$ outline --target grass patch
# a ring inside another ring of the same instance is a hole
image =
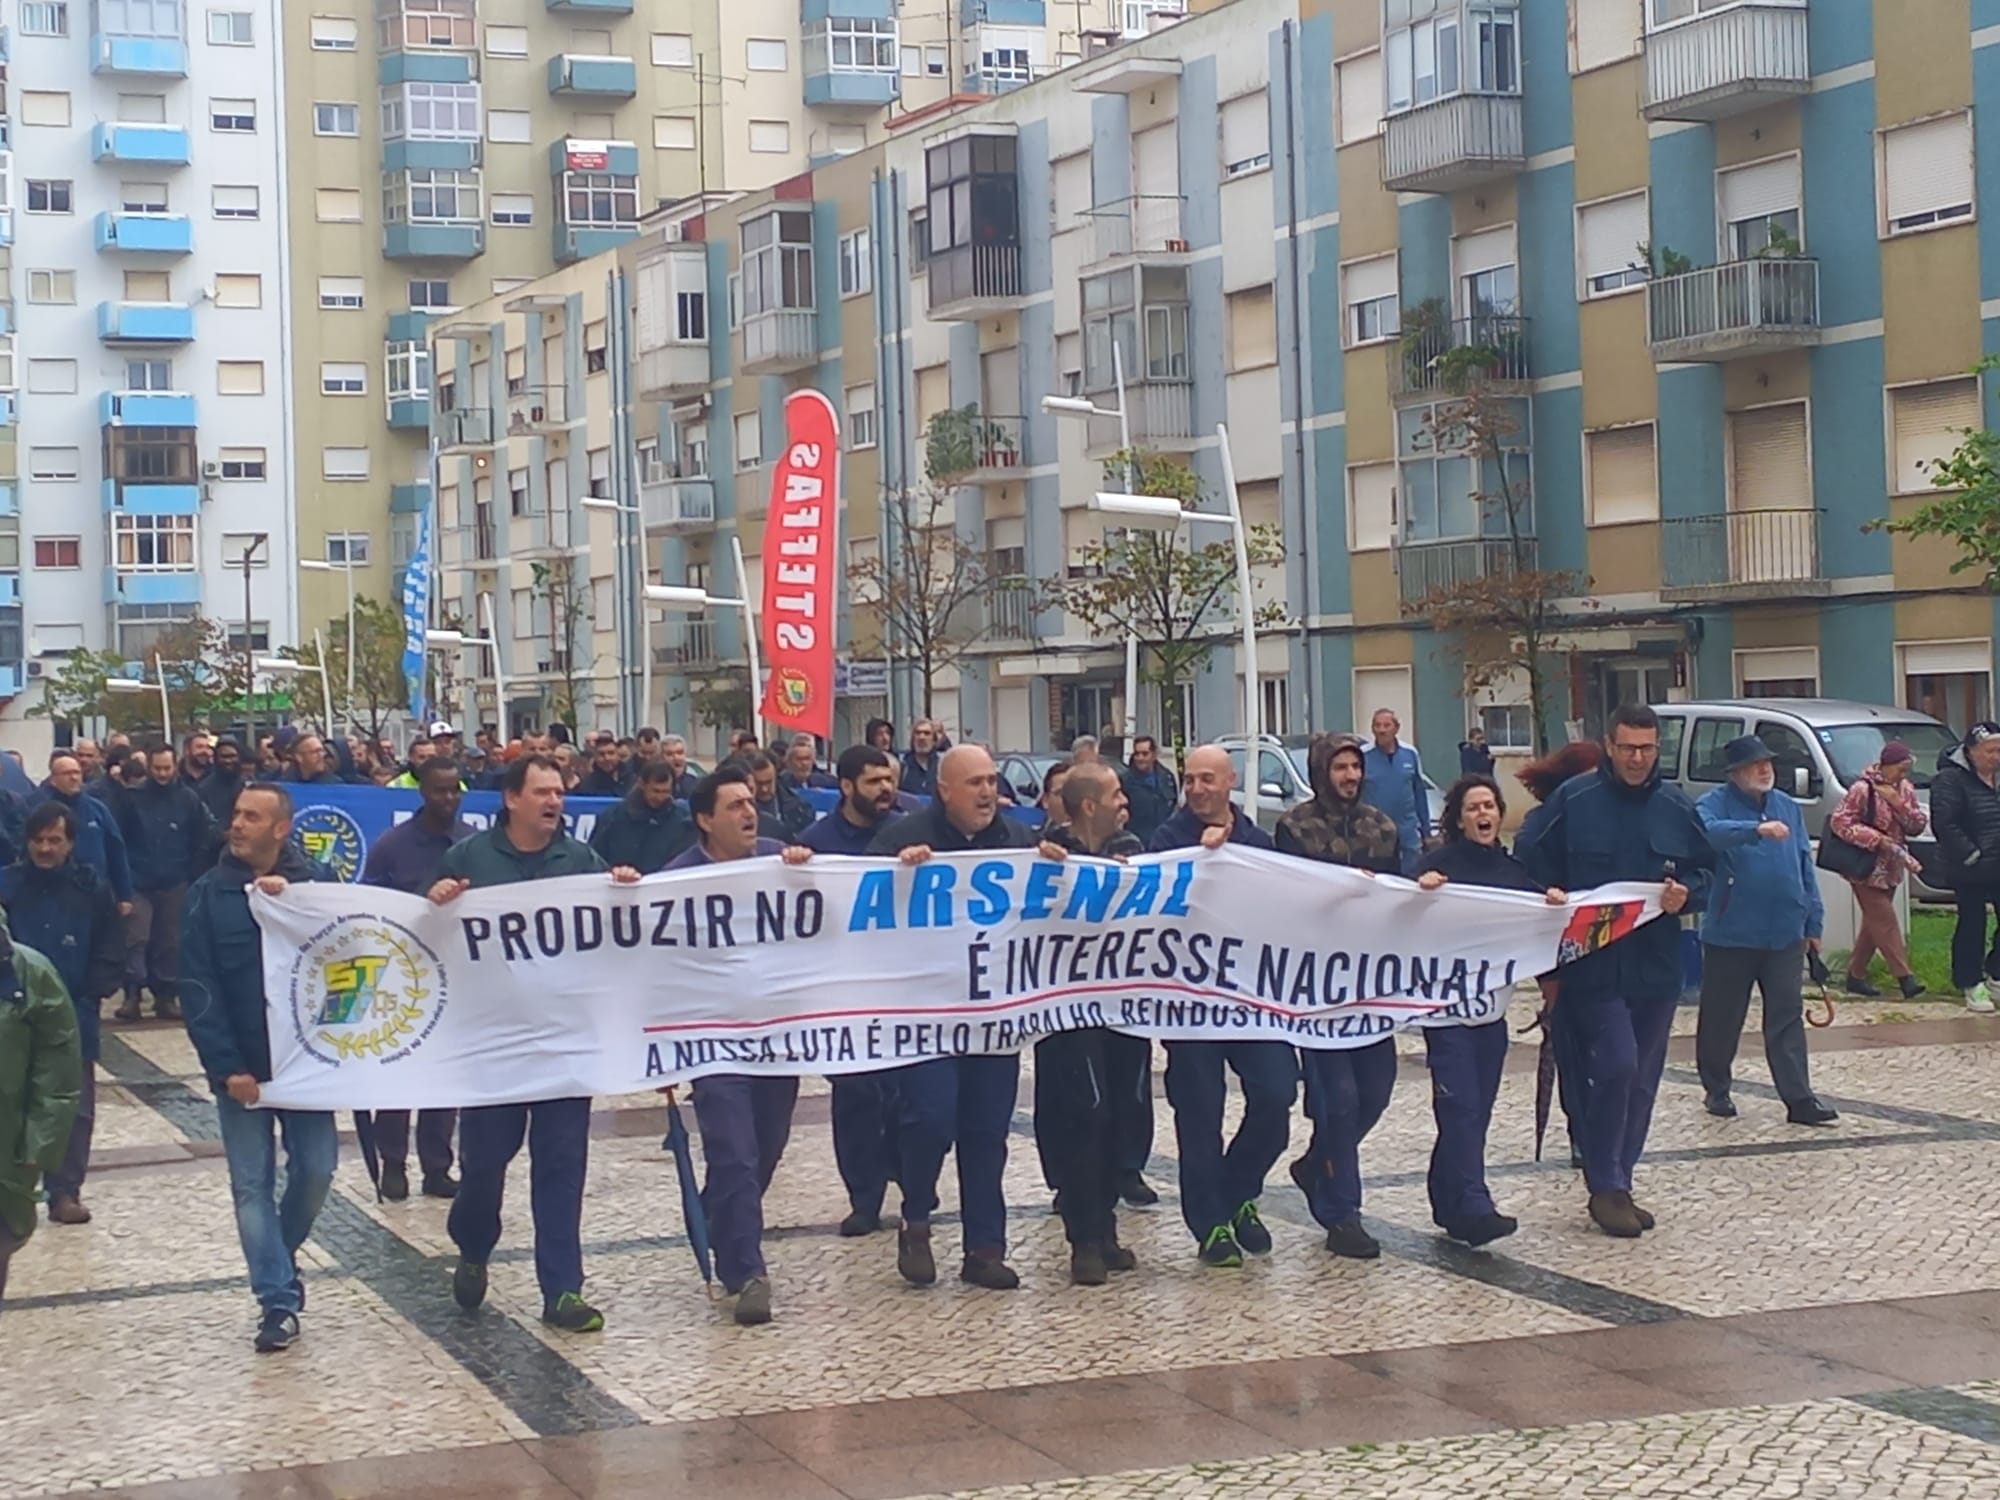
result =
[[[1926,998],[1955,999],[1958,993],[1951,983],[1950,960],[1950,941],[1956,918],[1953,911],[1938,908],[1912,905],[1909,939],[1910,966],[1926,987]],[[1897,995],[1894,979],[1879,956],[1871,964],[1868,977],[1890,997]],[[1849,957],[1848,949],[1828,953],[1827,959],[1837,985]]]

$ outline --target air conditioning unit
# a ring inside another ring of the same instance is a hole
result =
[[[26,675],[29,680],[41,679],[46,675],[47,664],[40,660],[31,659],[26,664]]]
[[[210,460],[202,462],[201,471],[203,479],[208,480],[220,479],[223,467],[219,461]]]

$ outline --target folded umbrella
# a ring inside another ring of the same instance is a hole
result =
[[[1829,968],[1817,950],[1809,949],[1807,953],[1807,966],[1811,981],[1819,987],[1818,999],[1824,1007],[1823,1015],[1816,1017],[1809,1008],[1804,1017],[1812,1027],[1822,1028],[1832,1024],[1835,1014],[1835,1004],[1830,984],[1831,977]]]
[[[377,1203],[382,1201],[380,1184],[381,1172],[378,1144],[375,1136],[373,1114],[367,1111],[355,1111],[352,1116],[358,1145],[368,1174],[375,1188]]]
[[[714,1297],[714,1276],[706,1216],[694,1171],[690,1138],[672,1088],[661,1090],[666,1097],[667,1128],[661,1148],[673,1155],[680,1185],[683,1213],[689,1241],[709,1296]]]

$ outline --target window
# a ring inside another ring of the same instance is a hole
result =
[[[134,213],[165,213],[168,207],[168,193],[166,184],[151,182],[120,182],[120,206],[123,211]]]
[[[1694,781],[1721,782],[1727,779],[1725,748],[1730,741],[1741,736],[1746,730],[1746,721],[1739,718],[1724,719],[1705,716],[1696,721],[1689,736],[1687,778]]]
[[[355,52],[358,45],[358,22],[352,18],[339,16],[312,16],[310,20],[310,46],[316,50]]]
[[[614,227],[635,225],[638,220],[637,178],[631,175],[600,172],[566,171],[563,175],[565,222],[572,226]]]
[[[742,310],[742,272],[733,272],[726,277],[725,288],[727,303],[728,327],[733,331],[741,328]]]
[[[484,27],[484,45],[487,56],[526,59],[529,55],[529,35],[526,26],[497,25],[489,24]]]
[[[350,188],[320,187],[315,190],[315,214],[319,222],[359,222],[363,215],[361,190]]]
[[[369,477],[369,450],[364,447],[323,447],[322,452],[322,474],[325,479],[338,481],[365,480]]]
[[[18,12],[20,29],[23,35],[55,37],[68,36],[68,0],[23,0]]]
[[[923,49],[919,46],[906,46],[899,47],[899,71],[903,77],[920,77],[923,72]]]
[[[839,240],[839,293],[844,298],[867,293],[872,287],[872,264],[870,232],[867,228],[861,228],[841,236]]]
[[[214,304],[220,308],[237,308],[252,309],[262,307],[261,276],[253,273],[219,273],[214,284]]]
[[[164,95],[154,94],[122,94],[118,96],[117,115],[118,121],[130,123],[166,123],[166,100]]]
[[[324,542],[324,560],[338,567],[358,567],[366,565],[370,559],[370,536],[367,532],[327,533]]]
[[[71,98],[67,92],[42,91],[23,91],[18,98],[21,124],[29,126],[67,127],[71,124]]]
[[[256,128],[256,109],[254,100],[238,98],[212,98],[208,104],[212,131],[227,133],[254,133]]]
[[[221,479],[229,480],[262,480],[267,478],[267,461],[266,450],[262,448],[241,447],[229,448],[220,449],[218,466]]]
[[[1353,551],[1378,550],[1392,546],[1397,539],[1397,472],[1394,462],[1351,466],[1348,470],[1349,512],[1349,547]]]
[[[246,360],[223,360],[217,362],[217,388],[220,395],[261,395],[264,391],[264,367],[262,361]]]
[[[1734,653],[1738,695],[1748,697],[1817,697],[1819,671],[1818,650],[1813,647],[1793,648],[1760,648],[1740,650]],[[1778,726],[1759,724],[1757,731],[1762,737]],[[1781,775],[1780,786],[1789,791],[1790,777]],[[1765,744],[1774,750],[1778,748],[1768,737]],[[1802,762],[1810,768],[1810,756]]]
[[[1231,373],[1274,365],[1278,362],[1273,286],[1266,284],[1229,293],[1226,300],[1228,352],[1228,369]]]
[[[587,493],[590,498],[603,499],[610,497],[610,455],[608,447],[588,450],[586,454],[586,471]]]
[[[1221,159],[1224,179],[1235,178],[1268,168],[1271,164],[1269,122],[1267,94],[1261,90],[1225,102],[1220,109]]]
[[[510,516],[517,518],[529,516],[531,506],[528,470],[522,468],[510,470],[508,475]]]
[[[363,308],[365,296],[365,280],[359,277],[323,276],[318,279],[318,306],[325,310],[359,310]]]
[[[876,404],[876,389],[873,383],[846,387],[845,402],[848,432],[848,448],[853,449],[875,448],[878,440],[878,420]]]
[[[1518,280],[1514,226],[1508,225],[1458,237],[1453,242],[1452,251],[1458,294],[1457,315],[1473,319],[1512,318],[1518,311]]]
[[[988,85],[1019,84],[1031,81],[1034,75],[1034,64],[1026,47],[988,47],[980,51],[979,76]]]
[[[479,222],[481,216],[481,175],[478,169],[437,169],[413,168],[384,180],[384,222]]]
[[[78,366],[76,360],[64,358],[35,358],[27,361],[27,390],[32,393],[47,394],[74,394],[78,388]]]
[[[259,533],[239,532],[222,534],[220,545],[222,567],[240,572],[248,559],[250,569],[259,570],[269,567],[271,549],[264,535]],[[234,632],[234,639],[240,643],[240,628]]]
[[[424,310],[439,312],[452,310],[454,306],[450,291],[449,281],[444,279],[416,279],[408,281],[406,288],[406,299],[410,310]]]
[[[701,291],[677,291],[675,295],[675,324],[674,339],[679,342],[705,343],[707,339],[706,316],[706,293]]]
[[[320,366],[320,387],[323,395],[365,395],[366,383],[365,365],[360,363],[322,362]]]
[[[1725,260],[1738,261],[1775,253],[1796,253],[1801,249],[1800,188],[1800,158],[1795,154],[1717,173],[1718,222],[1722,227],[1720,252]]]
[[[73,183],[68,180],[45,180],[29,179],[25,185],[26,210],[30,213],[67,214],[72,212],[73,198]]]
[[[1974,376],[1896,388],[1888,391],[1893,442],[1892,492],[1898,494],[1932,493],[1934,466],[1949,456],[1969,431],[1981,428],[1979,382]]]
[[[32,555],[34,568],[50,570],[76,570],[80,568],[80,536],[47,536],[34,538]]]
[[[167,392],[174,389],[172,360],[164,358],[127,359],[125,366],[125,390]]]
[[[895,73],[899,70],[898,23],[894,18],[877,19],[837,16],[829,17],[804,34],[802,66],[808,74],[829,71],[847,73]]]
[[[1880,163],[1886,235],[1910,232],[1973,217],[1975,200],[1971,114],[1961,113],[1883,131]]]
[[[188,483],[196,477],[196,452],[192,429],[158,428],[118,428],[110,433],[106,456],[106,477],[121,483]]]
[[[741,239],[742,315],[747,317],[780,310],[811,310],[816,307],[812,239],[812,215],[810,210],[796,209],[764,213],[741,223]]]
[[[608,327],[604,320],[585,324],[584,335],[585,373],[603,373],[608,367]]]
[[[925,45],[924,50],[924,70],[927,76],[942,77],[946,75],[948,68],[948,58],[946,46],[941,45]]]
[[[391,403],[425,398],[429,395],[431,362],[428,346],[420,341],[395,341],[387,344],[385,350],[385,385],[387,397]]]
[[[476,47],[476,0],[389,0],[382,6],[378,29],[380,44],[384,51],[439,49],[470,51]]]
[[[181,22],[181,0],[97,0],[94,7],[95,29],[107,35],[179,39],[182,35]]]
[[[1809,509],[1813,494],[1807,438],[1806,405],[1801,401],[1732,413],[1727,417],[1730,479],[1729,508],[1732,513],[1758,511],[1787,511],[1791,517],[1744,524],[1736,529],[1746,534],[1746,553],[1768,550],[1754,544],[1766,534],[1775,543],[1790,521]],[[1770,566],[1779,566],[1778,559],[1770,559]]]
[[[1591,524],[1602,525],[1655,520],[1659,514],[1654,428],[1651,423],[1584,433],[1587,515]]]
[[[1511,95],[1519,92],[1517,17],[1511,0],[1491,0],[1490,5],[1447,11],[1386,32],[1384,49],[1388,113],[1398,113],[1465,91]]]
[[[1344,329],[1349,346],[1354,346],[1397,337],[1400,331],[1400,312],[1397,257],[1393,254],[1351,264],[1342,269],[1345,308]]]
[[[211,45],[224,46],[253,46],[253,17],[249,11],[220,11],[212,10],[208,12],[208,39]]]
[[[532,144],[532,114],[527,110],[495,109],[487,113],[487,140],[496,143]]]
[[[787,43],[782,39],[758,38],[748,38],[746,45],[746,65],[750,71],[784,72],[787,67]]]
[[[750,152],[780,154],[790,152],[789,122],[782,120],[753,120],[748,123],[748,143]]]
[[[359,136],[358,122],[359,106],[352,103],[316,102],[314,106],[315,134],[322,136],[347,137]]]
[[[527,226],[532,224],[534,200],[531,193],[494,193],[490,201],[492,222],[497,226]]]
[[[408,82],[381,91],[381,118],[383,139],[478,141],[481,135],[481,86],[477,83]]]
[[[1624,4],[1595,4],[1588,0],[1573,0],[1572,71],[1579,73],[1630,58],[1638,51],[1642,17],[1640,7]]]
[[[676,33],[654,33],[651,37],[651,58],[653,65],[662,67],[691,68],[694,63],[693,39],[690,34]]]
[[[1577,235],[1579,295],[1586,299],[1644,286],[1650,271],[1642,262],[1642,247],[1651,241],[1647,194],[1642,192],[1577,207]]]
[[[120,511],[112,513],[114,564],[120,571],[143,572],[191,572],[196,566],[195,517],[188,515],[155,515]]]
[[[735,465],[738,470],[754,469],[761,463],[761,413],[755,410],[736,414],[733,421],[733,431],[735,446]]]
[[[653,124],[654,144],[657,149],[688,150],[695,149],[697,142],[696,121],[690,116],[655,116]]]
[[[1977,722],[1992,718],[1992,640],[1912,642],[1898,647],[1906,706],[1946,722],[1960,735]]]
[[[1189,379],[1187,282],[1185,267],[1122,270],[1081,282],[1084,347],[1084,381],[1086,394],[1110,393],[1116,385],[1112,351],[1115,342],[1122,356],[1125,377],[1156,381]]]
[[[27,299],[30,303],[64,305],[73,305],[75,301],[75,271],[66,269],[31,269],[28,273],[28,288]]]
[[[29,451],[29,477],[41,481],[74,481],[80,477],[80,450],[75,447],[31,447]]]
[[[253,185],[217,185],[212,188],[212,216],[217,219],[256,220],[259,216],[259,189]]]

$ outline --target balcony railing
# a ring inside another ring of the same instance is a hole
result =
[[[654,628],[662,633],[656,638],[655,659],[660,665],[692,665],[712,663],[718,660],[715,638],[715,621],[704,618],[692,618],[672,621]]]
[[[494,443],[494,413],[489,409],[481,407],[445,411],[438,414],[440,447],[446,451],[462,449],[491,447]]]
[[[1182,198],[1177,195],[1135,195],[1093,207],[1085,213],[1092,237],[1092,262],[1101,262],[1131,256],[1178,254],[1189,250],[1182,229]]]
[[[1713,121],[1809,92],[1811,85],[1808,45],[1808,6],[1801,0],[1779,3],[1746,2],[1702,12],[1647,34],[1644,39],[1645,76],[1642,112],[1649,120]]]
[[[472,528],[473,556],[478,561],[492,561],[497,559],[497,539],[495,523],[489,518],[475,521]]]
[[[744,349],[743,371],[752,374],[788,373],[811,367],[820,361],[815,311],[811,309],[781,308],[747,315],[741,320]]]
[[[1648,338],[1654,358],[1667,361],[1712,360],[1816,344],[1819,338],[1819,269],[1817,260],[1798,258],[1735,261],[1654,280],[1648,284]]]
[[[1477,580],[1512,576],[1519,564],[1531,569],[1536,566],[1536,547],[1533,539],[1476,538],[1438,541],[1409,541],[1399,544],[1395,553],[1401,601],[1408,604],[1420,603],[1440,591],[1447,591]]]
[[[1391,395],[1400,401],[1451,400],[1479,390],[1507,392],[1527,387],[1531,380],[1528,344],[1529,320],[1510,314],[1485,313],[1406,330],[1391,369]]]
[[[991,638],[1007,640],[1024,640],[1030,637],[1033,618],[1033,591],[1027,584],[1010,580],[1000,580],[994,584],[987,598],[986,632]]]
[[[641,478],[640,503],[643,529],[649,533],[668,533],[704,529],[713,525],[715,518],[714,484],[707,477],[679,479],[658,470],[650,470]]]
[[[1516,94],[1459,93],[1385,118],[1382,166],[1383,186],[1393,191],[1445,193],[1523,171],[1526,163],[1521,98]]]
[[[1822,511],[1810,508],[1736,510],[1724,514],[1669,518],[1662,521],[1662,598],[1681,601],[1726,598],[1777,598],[1826,595],[1830,585],[1821,577],[1817,543]]]
[[[1190,451],[1196,437],[1192,415],[1191,382],[1144,380],[1127,385],[1126,396],[1131,445],[1137,448],[1149,448],[1164,451]],[[1122,447],[1121,430],[1117,416],[1092,416],[1087,420],[1086,455],[1094,459],[1110,456]],[[1115,398],[1108,393],[1094,394],[1092,399],[1099,405],[1109,405]]]
[[[944,317],[954,312],[964,318],[977,318],[983,309],[1008,306],[1024,296],[1019,245],[1002,243],[965,245],[931,255],[928,262],[929,308],[934,316]]]
[[[968,478],[975,483],[1004,483],[1020,479],[1020,469],[1026,462],[1023,452],[1024,420],[1017,416],[978,416],[973,419],[967,434],[970,440]]]
[[[509,435],[523,435],[548,432],[566,425],[566,391],[562,386],[549,387],[529,387],[518,393],[510,393],[507,399],[506,428]]]

